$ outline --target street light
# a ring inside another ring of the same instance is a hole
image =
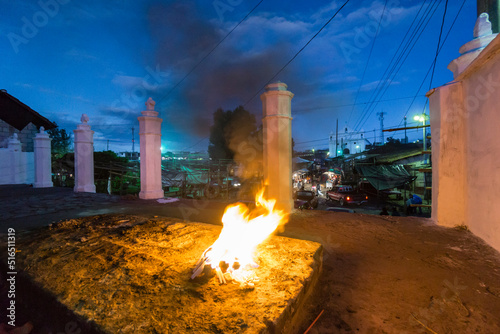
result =
[[[423,124],[423,150],[425,151],[427,150],[426,139],[426,128],[425,128],[427,116],[424,112],[423,114],[419,115],[415,115],[414,118],[415,121],[422,122]]]

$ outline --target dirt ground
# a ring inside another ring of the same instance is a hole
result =
[[[303,211],[295,213],[286,227],[285,236],[317,241],[324,245],[323,274],[320,279],[317,291],[306,308],[309,313],[306,323],[311,323],[323,309],[324,313],[308,333],[500,333],[500,254],[462,227],[452,228],[439,227],[424,218],[380,216],[317,211]]]
[[[289,237],[314,241],[324,244],[323,269],[316,290],[303,309],[303,325],[296,333],[303,333],[323,310],[322,314],[309,331],[310,334],[323,333],[500,333],[500,254],[471,233],[465,227],[445,228],[434,225],[426,218],[381,216],[320,211],[299,211],[293,214],[281,235]]]
[[[196,263],[205,250],[214,243],[221,231],[221,226],[198,223],[187,223],[175,218],[149,219],[141,216],[121,215],[101,215],[64,221],[18,235],[16,261],[25,282],[19,284],[32,285],[45,292],[74,314],[79,328],[85,331],[101,333],[271,333],[296,330],[297,322],[290,323],[292,313],[302,305],[316,283],[321,269],[322,246],[315,242],[278,236],[273,236],[256,249],[256,261],[259,266],[248,272],[248,283],[239,284],[229,276],[227,284],[221,284],[209,266],[196,278],[190,279]],[[32,313],[28,316],[35,327],[31,334],[41,333],[65,325],[53,326],[58,314],[41,316]],[[41,313],[52,306],[51,298],[35,298],[22,287],[18,289],[18,301],[33,306],[41,300],[46,304],[36,311]]]

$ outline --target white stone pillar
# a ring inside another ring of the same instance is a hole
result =
[[[483,13],[477,18],[473,33],[473,40],[463,45],[459,50],[461,56],[455,59],[448,65],[448,69],[453,72],[455,79],[469,66],[498,34],[497,33],[493,34],[491,24],[487,13]]]
[[[51,139],[48,134],[44,131],[44,127],[42,126],[39,133],[33,138],[34,144],[35,170],[35,178],[34,187],[36,188],[53,187],[52,177],[51,154]]]
[[[267,199],[273,198],[277,200],[277,208],[281,209],[288,213],[293,210],[292,186],[292,148],[291,123],[292,119],[291,114],[291,100],[294,94],[287,90],[287,85],[283,83],[280,82],[267,85],[264,92],[260,97],[263,104],[263,139],[264,143],[263,154],[264,178],[268,183],[267,192]]]
[[[138,117],[139,123],[140,149],[140,166],[141,188],[139,195],[140,199],[156,199],[164,197],[164,192],[162,187],[161,164],[161,127],[162,119],[157,117],[159,112],[154,111],[155,101],[150,97],[146,103],[147,110],[141,112],[142,116]]]
[[[11,172],[13,176],[11,183],[14,184],[20,184],[23,178],[19,171],[21,168],[21,151],[22,153],[21,143],[18,137],[17,133],[14,133],[10,139],[9,137],[8,144],[8,150],[10,153],[10,165],[13,170]]]
[[[73,130],[74,134],[75,185],[74,192],[85,192],[96,193],[96,188],[94,182],[94,161],[93,138],[94,130],[93,132],[87,123],[89,119],[86,114],[82,114],[81,121],[82,123],[77,125],[77,129]]]

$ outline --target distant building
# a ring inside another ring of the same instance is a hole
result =
[[[351,154],[360,153],[365,151],[367,146],[372,144],[366,139],[363,131],[358,132],[354,132],[350,130],[346,125],[343,130],[337,134],[338,136],[333,132],[330,133],[329,142],[329,147],[330,157],[334,157],[341,154]],[[336,155],[336,151],[341,151],[339,152]]]
[[[120,152],[118,155],[118,156],[127,158],[127,159],[131,161],[135,161],[139,160],[140,154],[139,152]]]

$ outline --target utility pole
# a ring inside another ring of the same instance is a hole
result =
[[[107,140],[107,149],[105,150],[109,151],[109,140]]]
[[[426,129],[425,124],[426,126],[426,116],[424,111],[423,118],[423,150],[425,151],[427,150],[427,146]]]
[[[408,117],[404,116],[404,143],[407,144],[408,142],[406,130],[407,124],[407,118]]]
[[[336,158],[338,155],[338,119],[337,117],[336,126],[336,138],[335,153]]]
[[[380,124],[381,141],[381,145],[385,144],[384,143],[384,132],[383,134],[384,126],[384,122],[383,124],[384,118],[384,114],[386,114],[386,113],[382,111],[382,112],[376,114],[379,116]]]
[[[492,27],[492,33],[499,33],[500,27],[499,17],[500,15],[500,0],[477,0],[477,14],[478,18],[482,13],[489,13],[489,19],[491,23]]]
[[[134,127],[131,128],[132,132],[132,153],[135,153],[135,144],[134,129],[135,131]]]

